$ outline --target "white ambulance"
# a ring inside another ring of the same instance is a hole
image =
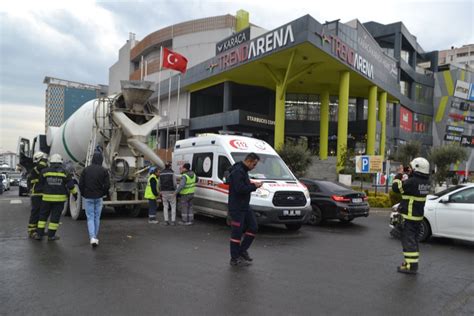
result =
[[[255,212],[259,224],[284,224],[290,230],[298,230],[305,222],[311,211],[310,195],[306,187],[299,182],[273,148],[266,142],[249,137],[229,135],[207,134],[178,141],[175,146],[173,157],[173,170],[178,173],[183,163],[190,163],[192,171],[199,177],[193,203],[195,212],[212,216],[227,217],[229,188],[225,181],[226,172],[234,163],[244,160],[247,154],[253,152],[257,154],[261,159],[255,169],[248,172],[251,180],[261,181],[264,185],[251,194],[250,206]]]

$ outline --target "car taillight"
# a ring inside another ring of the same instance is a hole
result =
[[[368,201],[368,196],[364,196],[363,199],[364,201]]]
[[[334,201],[341,202],[350,202],[350,198],[347,198],[343,196],[333,195],[331,197]]]

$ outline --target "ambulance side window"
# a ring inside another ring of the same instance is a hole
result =
[[[193,171],[195,172],[198,177],[208,177],[208,178],[212,177],[213,155],[213,153],[198,153],[200,154],[195,154],[194,153],[192,167],[193,165]]]
[[[218,161],[218,178],[224,181],[225,183],[225,180],[224,179],[227,174],[228,169],[231,167],[231,164],[227,157],[223,156],[219,156]]]

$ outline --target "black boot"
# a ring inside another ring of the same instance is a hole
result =
[[[247,251],[242,251],[240,257],[246,261],[251,262],[253,261],[253,258],[250,257]]]
[[[397,267],[397,272],[401,273],[410,274],[417,274],[418,267],[418,263],[408,263],[404,262],[401,266]]]
[[[49,229],[48,232],[48,241],[55,241],[60,239],[60,237],[58,236],[56,236],[56,230],[53,230]]]

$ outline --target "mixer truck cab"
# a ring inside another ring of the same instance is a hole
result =
[[[173,155],[173,168],[176,172],[184,163],[191,163],[191,169],[198,175],[193,207],[196,212],[217,217],[227,217],[228,211],[228,203],[229,187],[225,180],[229,169],[234,163],[244,160],[247,154],[254,152],[259,156],[260,160],[255,169],[248,172],[251,180],[263,182],[263,186],[251,194],[250,207],[254,210],[259,224],[284,224],[289,230],[298,230],[310,214],[310,195],[305,186],[299,182],[273,148],[266,142],[249,137],[229,135],[206,134],[201,136],[181,140],[176,143]]]

